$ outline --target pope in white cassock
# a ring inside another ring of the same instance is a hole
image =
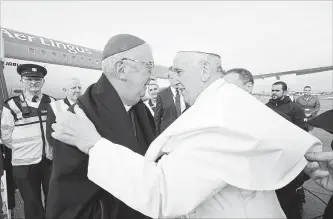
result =
[[[221,77],[221,58],[216,54],[183,51],[177,53],[169,72],[169,77],[174,77],[179,83],[184,99],[191,107],[184,113],[151,144],[144,157],[122,146],[101,138],[94,126],[79,107],[75,108],[76,115],[68,112],[57,117],[57,123],[53,125],[54,130],[53,137],[68,144],[75,145],[82,151],[89,154],[88,178],[132,208],[152,218],[285,218],[274,191],[288,184],[303,170],[307,163],[303,155],[307,152],[321,152],[321,141],[281,117],[249,94],[233,85],[225,82]]]

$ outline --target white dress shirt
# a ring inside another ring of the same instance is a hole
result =
[[[131,109],[132,106],[124,105],[125,108],[127,112]]]
[[[149,104],[150,98],[148,101],[147,99],[144,103],[148,108],[150,111],[153,117],[155,113]],[[157,102],[153,103],[155,102],[152,102],[153,106],[156,107],[156,103]]]

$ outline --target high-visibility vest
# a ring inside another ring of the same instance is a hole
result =
[[[5,145],[11,146],[12,152],[12,162],[13,166],[27,165],[39,163],[44,155],[47,159],[52,159],[52,150],[48,144],[45,134],[46,132],[47,106],[55,100],[47,95],[43,94],[42,98],[39,105],[26,100],[23,95],[12,97],[5,102],[1,119],[2,139]],[[13,123],[13,126],[11,131],[5,130],[6,123]],[[6,133],[2,133],[6,131],[9,137],[7,138]]]

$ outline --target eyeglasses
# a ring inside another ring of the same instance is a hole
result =
[[[181,69],[173,67],[172,65],[171,68],[170,66],[168,70],[175,73],[179,74],[183,71]]]
[[[280,92],[280,90],[275,90],[273,89],[270,91],[275,92]]]
[[[132,61],[138,63],[139,63],[149,70],[150,74],[151,73],[153,68],[154,68],[154,62],[146,62],[132,59],[126,58],[122,58],[121,61],[128,60],[128,61]]]
[[[38,83],[42,82],[44,79],[42,78],[22,78],[21,80],[25,82],[26,82],[30,83],[34,81]]]
[[[154,89],[149,89],[149,91],[157,91],[159,89],[156,88],[152,88]]]

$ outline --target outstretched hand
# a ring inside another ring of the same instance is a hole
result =
[[[53,130],[52,137],[58,140],[70,145],[75,146],[83,152],[87,154],[90,148],[96,144],[101,138],[94,125],[88,118],[83,111],[77,104],[74,108],[75,114],[68,111],[63,112],[58,114],[56,118],[56,122],[52,126]]]

